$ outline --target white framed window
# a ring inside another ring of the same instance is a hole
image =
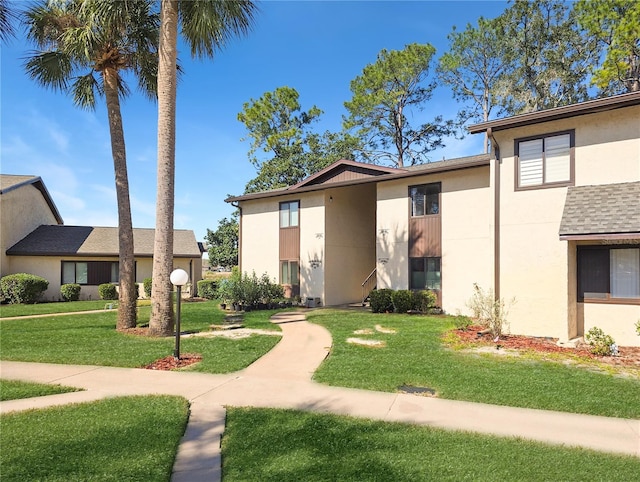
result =
[[[299,201],[293,201],[289,202],[282,202],[279,209],[280,215],[280,228],[295,227],[299,225]]]
[[[541,136],[528,138],[516,139],[515,144],[516,161],[515,166],[516,190],[569,185],[573,185],[573,165],[574,131],[567,131]]]

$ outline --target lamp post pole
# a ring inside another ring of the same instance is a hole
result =
[[[171,273],[170,278],[171,283],[177,287],[177,311],[175,331],[175,347],[173,355],[176,360],[180,360],[180,334],[181,330],[180,326],[181,322],[181,287],[186,284],[188,280],[188,274],[183,269],[176,269]]]

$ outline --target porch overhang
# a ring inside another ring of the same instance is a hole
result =
[[[574,241],[625,242],[629,243],[640,242],[640,182],[571,187],[568,189],[562,218],[559,231],[560,240]]]

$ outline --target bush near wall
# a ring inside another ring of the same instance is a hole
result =
[[[62,299],[66,302],[73,301],[78,301],[80,297],[81,287],[79,284],[63,284],[60,290]]]
[[[0,279],[0,297],[14,304],[19,303],[34,303],[39,300],[43,293],[47,290],[49,283],[46,279],[35,275],[24,273],[19,273],[6,276]]]
[[[436,307],[437,297],[433,291],[429,290],[422,290],[416,291],[406,290],[376,289],[371,292],[369,296],[371,309],[373,313],[386,313],[391,312],[402,313],[406,313],[410,311],[418,311],[422,313],[429,313],[432,309]]]
[[[98,286],[98,292],[101,300],[118,300],[118,295],[116,285],[110,283],[106,283]]]
[[[217,295],[218,286],[218,282],[214,280],[203,279],[197,282],[197,288],[198,296],[203,298],[210,299],[215,299]]]
[[[377,290],[373,290],[369,295],[370,301],[370,305],[373,313],[384,313],[393,312],[394,310],[392,299],[393,290],[389,289],[381,289]]]
[[[146,297],[149,298],[151,297],[152,287],[152,279],[150,276],[149,278],[145,278],[143,281],[143,285],[144,291]]]

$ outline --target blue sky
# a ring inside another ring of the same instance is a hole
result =
[[[234,209],[223,201],[230,194],[242,194],[245,184],[257,174],[247,159],[249,143],[241,140],[246,134],[245,126],[236,119],[244,103],[280,86],[289,86],[298,90],[304,111],[315,105],[325,112],[315,129],[339,131],[344,111],[343,103],[351,98],[349,84],[367,64],[374,62],[380,49],[399,50],[409,43],[430,43],[435,46],[437,58],[447,50],[447,35],[455,24],[460,30],[480,16],[495,17],[504,10],[506,3],[497,1],[416,1],[408,2],[356,1],[264,1],[254,29],[246,38],[236,40],[212,60],[191,60],[187,47],[181,46],[179,56],[185,72],[178,87],[177,118],[175,228],[194,230],[198,240],[203,240],[207,228],[216,229],[220,219],[231,214]],[[117,226],[117,212],[113,169],[106,111],[102,100],[95,112],[75,108],[67,95],[41,88],[23,74],[24,59],[31,47],[20,37],[2,46],[1,57],[0,171],[4,174],[27,174],[41,176],[67,225]],[[134,227],[154,227],[155,213],[157,105],[134,90],[122,105]],[[481,136],[468,136],[462,140],[448,139],[447,147],[432,154],[432,160],[481,153]],[[423,113],[428,119],[438,114],[452,118],[461,106],[455,103],[448,88],[438,88]]]

